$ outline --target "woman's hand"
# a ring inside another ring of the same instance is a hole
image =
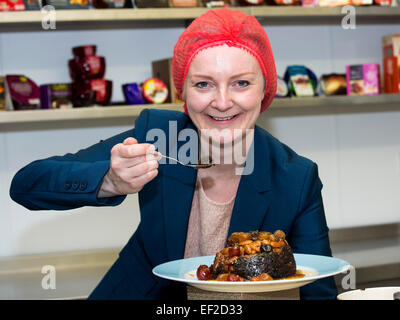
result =
[[[98,198],[138,193],[144,186],[146,184],[157,176],[158,172],[158,161],[160,158],[156,156],[155,148],[152,144],[144,143],[138,144],[137,139],[129,137],[122,143],[116,144],[111,150],[110,168],[106,175],[104,176],[102,184],[98,194]]]

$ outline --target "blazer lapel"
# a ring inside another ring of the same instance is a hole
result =
[[[166,236],[166,242],[168,253],[169,260],[183,259],[186,240],[187,229],[197,175],[195,170],[176,164],[165,164],[163,170],[164,215],[164,220]]]
[[[187,229],[197,177],[197,171],[191,168],[186,167],[179,164],[167,161],[167,164],[161,165],[160,167],[163,178],[162,180],[164,220],[166,239],[167,252],[169,260],[174,260],[183,258],[185,245],[186,241]],[[172,145],[167,146],[167,154],[176,158],[177,154],[170,154],[170,148],[176,147],[176,151],[179,151],[181,146],[186,142],[177,140],[178,141],[171,141]],[[197,132],[196,128],[192,122],[188,121],[184,126]],[[178,133],[180,132],[178,128]]]
[[[268,145],[263,138],[261,129],[256,126],[254,133],[254,138],[252,146],[249,152],[249,156],[254,156],[254,162],[253,171],[248,175],[242,175],[239,185],[232,214],[230,225],[228,233],[228,238],[232,232],[243,232],[259,230],[263,224],[269,208],[272,198],[270,175],[271,162],[268,150]]]

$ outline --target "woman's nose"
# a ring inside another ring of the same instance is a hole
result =
[[[223,88],[220,88],[216,93],[212,106],[221,111],[223,111],[227,110],[233,106],[233,103],[232,98],[229,92],[230,91]]]

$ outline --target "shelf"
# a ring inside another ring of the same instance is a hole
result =
[[[379,94],[381,95],[357,96],[324,96],[314,97],[292,98],[274,99],[271,108],[288,108],[292,109],[297,108],[304,108],[323,109],[334,108],[339,109],[343,107],[351,110],[359,107],[364,108],[375,107],[377,111],[387,108],[392,109],[392,108],[400,110],[400,94]]]
[[[89,107],[70,109],[44,110],[8,111],[0,113],[0,126],[5,125],[50,122],[85,120],[106,119],[136,118],[142,110],[148,108],[183,111],[182,104],[168,104],[154,105],[149,104],[145,105],[109,106],[103,107]],[[400,110],[400,94],[384,94],[375,96],[354,96],[350,97],[346,96],[324,97],[298,98],[293,98],[275,99],[270,108],[272,110],[286,110],[290,114],[297,110],[306,110],[307,115],[325,111],[332,112],[369,112],[373,111],[377,112],[391,110]]]
[[[32,110],[8,111],[0,113],[0,125],[10,123],[16,124],[21,123],[43,122],[64,121],[87,120],[101,119],[122,118],[130,117],[135,119],[143,109],[149,108],[153,108],[171,110],[183,110],[182,106],[178,104],[148,105],[120,106],[110,106],[102,107],[98,106],[92,107],[86,107],[71,109],[41,110]]]
[[[205,8],[143,8],[141,9],[103,9],[81,10],[56,10],[56,29],[71,29],[90,28],[101,29],[125,27],[153,27],[159,24],[166,26],[173,26],[173,22],[178,22],[183,25],[201,15],[209,9]],[[254,7],[238,7],[232,8],[257,17],[260,21],[269,24],[340,24],[341,20],[345,15],[341,7],[329,8],[310,8],[298,6],[291,7],[277,6],[256,6]],[[34,11],[8,12],[0,12],[0,31],[11,31],[20,29],[35,30],[42,30],[42,22],[43,14],[38,10]],[[400,23],[400,8],[371,6],[356,7],[356,23]]]

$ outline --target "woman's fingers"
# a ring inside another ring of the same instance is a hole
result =
[[[125,145],[137,144],[138,142],[135,138],[131,137],[129,137],[125,139],[123,143]]]
[[[155,150],[155,146],[148,143],[139,143],[134,137],[129,137],[122,142],[114,146],[111,151],[110,168],[110,172],[108,176],[112,184],[119,194],[126,194],[135,193],[141,190],[144,186],[147,183],[156,177],[158,173],[158,161],[161,158]]]
[[[145,143],[141,144],[127,144],[129,145],[122,144],[118,144],[113,147],[111,151],[112,154],[115,153],[119,156],[123,158],[132,158],[149,154],[155,151],[155,147],[151,144]]]
[[[149,160],[151,161],[147,161],[139,163],[131,167],[127,168],[126,169],[124,177],[127,180],[136,178],[146,174],[151,171],[158,169],[158,165],[159,165],[157,160]]]

